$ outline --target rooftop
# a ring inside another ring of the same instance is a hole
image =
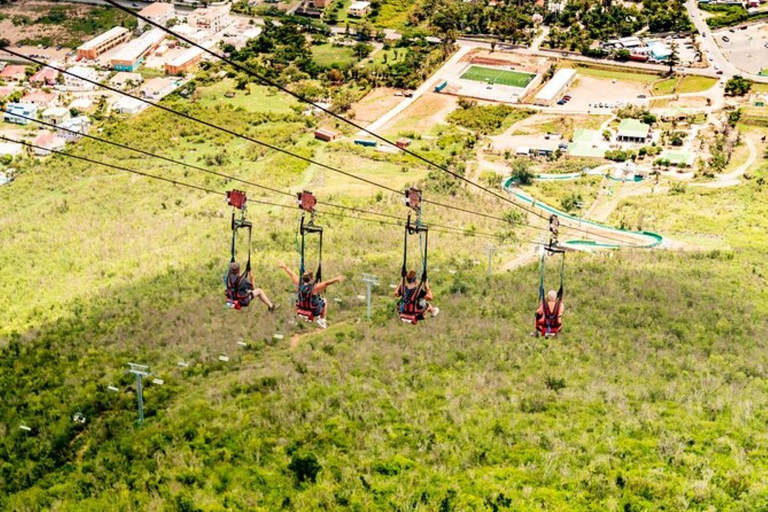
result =
[[[349,8],[351,10],[359,10],[364,9],[370,7],[371,3],[366,1],[355,1],[357,2],[353,2]]]
[[[623,136],[637,138],[647,138],[650,131],[650,126],[636,119],[628,119],[621,120],[618,130],[618,135]]]
[[[548,101],[552,99],[562,92],[563,89],[570,80],[572,80],[576,73],[575,69],[565,68],[557,71],[550,81],[542,88],[536,96],[536,99]]]
[[[121,27],[115,27],[100,35],[95,38],[88,41],[82,45],[77,49],[82,50],[90,50],[96,48],[102,44],[113,39],[124,35],[129,32],[127,28]]]
[[[125,61],[132,62],[143,56],[149,49],[158,44],[166,37],[166,32],[158,28],[154,28],[128,44],[120,50],[117,54],[112,57],[111,61]]]
[[[577,142],[592,143],[599,141],[601,138],[601,134],[598,130],[580,129],[575,129],[573,136],[573,142]]]
[[[157,1],[153,3],[141,10],[138,14],[147,17],[157,16],[174,12],[174,7],[172,3],[166,3]]]
[[[171,60],[168,64],[174,67],[178,67],[182,66],[186,64],[191,60],[196,58],[205,52],[201,49],[196,47],[192,47],[187,49],[183,52]]]
[[[22,65],[6,65],[0,72],[0,78],[11,78],[16,76],[20,74],[25,74],[26,70],[26,66]]]

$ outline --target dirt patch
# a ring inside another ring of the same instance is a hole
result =
[[[644,85],[629,81],[604,79],[578,75],[578,78],[570,88],[569,92],[572,98],[568,105],[569,109],[584,111],[599,111],[597,107],[598,103],[616,103],[622,101],[628,101],[636,99],[640,95],[648,95],[648,90]]]
[[[8,17],[0,23],[0,33],[13,44],[25,39],[38,39],[47,37],[56,42],[71,38],[69,33],[62,25],[45,24],[23,25],[16,26],[13,21],[13,17],[26,17],[34,20],[45,14],[53,7],[62,6],[58,3],[38,1],[31,1],[17,2],[2,6],[0,13]],[[85,17],[92,7],[85,5],[67,4],[70,16]]]
[[[398,105],[404,98],[401,96],[395,96],[396,89],[392,88],[376,88],[351,107],[355,113],[355,120],[360,123],[367,125],[373,122]]]
[[[468,64],[485,65],[510,68],[516,71],[524,71],[534,73],[541,73],[547,70],[550,64],[549,58],[529,56],[518,54],[498,52],[491,52],[487,50],[476,50],[463,57],[460,62],[465,65]]]
[[[435,125],[445,123],[446,116],[457,108],[458,98],[449,95],[427,92],[391,121],[384,126],[382,132],[392,135],[402,131],[412,131],[424,134],[428,134]]]

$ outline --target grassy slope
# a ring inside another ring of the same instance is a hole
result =
[[[716,84],[717,80],[713,78],[693,76],[685,76],[666,79],[658,82],[653,85],[652,91],[654,95],[662,95],[690,93],[706,91]]]
[[[227,258],[227,235],[220,200],[51,159],[1,191],[3,248],[2,325],[14,327],[0,354],[2,387],[0,509],[123,510],[319,509],[530,510],[701,508],[757,510],[766,507],[766,339],[764,267],[766,191],[753,182],[738,189],[632,199],[616,215],[630,217],[646,212],[646,223],[674,237],[718,236],[735,250],[693,255],[671,253],[568,256],[566,334],[558,341],[542,342],[528,338],[538,270],[531,266],[487,280],[472,259],[482,259],[484,242],[436,235],[432,278],[442,311],[440,318],[410,329],[392,318],[388,284],[397,277],[400,233],[393,229],[329,220],[326,274],[345,272],[349,280],[335,292],[329,331],[305,335],[291,352],[287,336],[305,329],[290,323],[288,310],[273,317],[259,308],[238,314],[222,309],[218,275]],[[288,182],[333,187],[334,178],[269,155],[252,161],[254,148],[179,126],[148,113],[108,135],[195,160],[227,150],[226,170],[283,187]],[[258,282],[286,305],[290,289],[273,268],[278,258],[293,259],[295,213],[255,209]],[[289,120],[261,124],[244,112],[230,113],[225,109],[206,112],[217,120],[316,152]],[[131,379],[123,370],[127,361],[146,361],[167,384],[146,389],[148,423],[137,429]],[[364,270],[382,275],[372,322],[362,322],[357,275]],[[297,484],[288,468],[293,456],[314,453],[322,466],[316,483]],[[333,200],[376,204],[372,191],[349,198],[345,189],[335,189]],[[120,163],[183,178],[182,172],[119,158]],[[42,278],[51,291],[35,305],[17,298],[31,296]],[[377,208],[401,212],[396,199],[384,198]],[[90,419],[84,428],[69,420],[79,410]],[[175,146],[139,137],[154,132]],[[36,429],[30,436],[17,428],[22,421]],[[216,359],[223,352],[233,356],[229,365]],[[33,208],[17,198],[39,197]],[[185,371],[176,366],[180,358],[192,363]],[[332,151],[328,158],[359,158]],[[288,335],[281,341],[271,340],[276,330]],[[105,389],[110,383],[122,389],[117,395]],[[84,143],[78,149],[102,157]]]

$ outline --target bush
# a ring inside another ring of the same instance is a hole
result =
[[[481,134],[487,135],[499,133],[513,124],[534,114],[532,110],[517,108],[507,105],[476,106],[466,102],[466,107],[452,112],[448,117],[448,121],[455,124]]]
[[[299,454],[294,454],[288,466],[288,469],[293,472],[297,482],[300,483],[308,482],[315,483],[318,475],[322,468],[317,458],[313,453],[310,453],[305,455]]]

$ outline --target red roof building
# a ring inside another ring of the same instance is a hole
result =
[[[0,71],[0,79],[7,81],[23,82],[26,78],[26,66],[20,65],[8,65]]]
[[[47,93],[40,91],[36,91],[26,94],[20,101],[20,103],[26,103],[44,107],[52,106],[57,99],[57,95],[54,93]]]
[[[32,85],[39,86],[54,86],[59,73],[55,70],[50,68],[43,68],[32,76],[29,80]]]

